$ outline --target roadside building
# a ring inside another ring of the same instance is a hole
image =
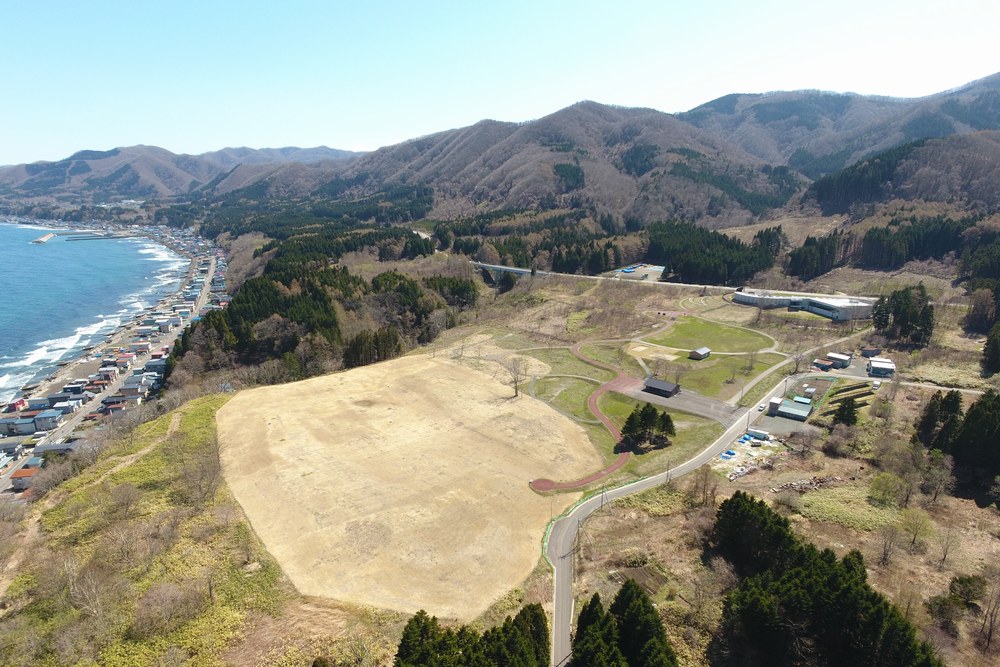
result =
[[[12,398],[4,409],[4,412],[10,413],[19,411],[25,409],[27,406],[27,400],[21,397],[15,397],[17,398]]]
[[[40,472],[40,468],[29,468],[25,467],[18,470],[13,473],[10,478],[12,488],[16,491],[23,491],[29,488],[32,484],[35,476]]]
[[[890,377],[895,374],[896,368],[894,362],[887,358],[875,357],[869,359],[867,366],[867,371],[870,377]]]
[[[839,369],[847,368],[851,364],[852,356],[834,352],[831,352],[826,355],[826,358],[833,362],[833,367]]]
[[[41,410],[48,409],[51,405],[49,399],[46,397],[34,397],[28,399],[26,407],[29,410]]]
[[[833,361],[829,359],[823,358],[818,358],[813,360],[812,365],[819,369],[823,371],[830,371],[833,367]]]
[[[15,421],[14,427],[17,435],[31,435],[36,431],[34,419],[32,418],[20,418]]]
[[[776,416],[780,407],[782,403],[782,398],[778,397],[774,397],[769,400],[767,412],[768,416]]]
[[[711,350],[707,347],[702,347],[692,350],[689,354],[689,359],[698,360],[702,360],[710,356]]]
[[[7,436],[17,435],[16,423],[19,418],[17,417],[8,417],[4,418],[0,418],[0,435]]]
[[[811,403],[805,404],[790,400],[784,398],[777,410],[777,416],[804,422],[808,419],[812,411],[812,407]]]
[[[3,455],[13,460],[16,460],[21,457],[24,452],[23,443],[15,441],[16,442],[0,442],[0,455]]]
[[[58,409],[50,409],[40,413],[34,418],[34,422],[37,431],[48,431],[56,429],[61,423],[64,417],[64,413]]]
[[[654,377],[648,377],[645,381],[643,391],[669,398],[680,392],[680,387],[678,384],[658,379]]]

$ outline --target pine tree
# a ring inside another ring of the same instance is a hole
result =
[[[943,396],[941,391],[937,391],[931,397],[916,425],[916,436],[919,441],[927,447],[931,443],[940,420],[941,405]]]
[[[610,612],[616,619],[618,630],[618,645],[627,662],[630,667],[644,667],[659,664],[654,662],[648,663],[642,660],[648,646],[648,656],[666,656],[668,662],[660,664],[676,665],[676,658],[667,640],[659,615],[643,589],[634,580],[628,579],[619,591],[610,608]]]
[[[990,329],[983,352],[983,365],[986,372],[991,374],[1000,372],[1000,323],[998,323]]]
[[[674,424],[670,415],[664,411],[659,414],[657,422],[656,429],[662,436],[674,436],[676,433]]]
[[[834,415],[833,420],[833,424],[845,424],[849,426],[855,425],[858,420],[856,403],[854,397],[847,397],[839,404]]]
[[[572,646],[571,667],[629,667],[618,646],[618,634],[614,616],[605,612],[599,596],[596,593],[581,611],[580,618]]]

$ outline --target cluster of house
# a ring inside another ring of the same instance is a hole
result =
[[[171,348],[160,344],[161,336],[179,329],[196,320],[207,311],[226,307],[231,299],[225,291],[226,264],[221,250],[216,250],[216,271],[210,283],[211,299],[207,306],[196,312],[197,302],[212,266],[212,256],[200,247],[207,242],[192,237],[183,248],[200,256],[195,272],[174,299],[139,317],[132,326],[130,340],[115,347],[104,350],[99,368],[93,373],[65,384],[57,391],[44,396],[16,397],[7,404],[4,414],[0,414],[0,470],[23,457],[30,447],[30,459],[11,475],[11,487],[17,491],[28,489],[43,465],[45,452],[70,453],[82,440],[62,439],[58,442],[46,442],[45,438],[71,415],[85,409],[101,395],[96,407],[84,416],[83,420],[95,420],[124,411],[140,404],[160,388],[167,370]],[[149,231],[148,235],[156,239],[159,234]],[[171,236],[171,241],[176,248],[178,239]],[[108,391],[113,385],[118,387],[114,393]]]
[[[824,357],[818,358],[813,360],[812,365],[822,371],[828,371],[834,369],[844,369],[850,366],[853,358],[853,354],[846,354],[833,352],[829,352]]]

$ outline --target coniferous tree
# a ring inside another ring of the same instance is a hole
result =
[[[571,667],[629,667],[618,646],[618,633],[615,618],[605,611],[599,596],[596,592],[581,611],[580,618],[572,646]]]
[[[856,401],[853,397],[849,396],[840,402],[833,417],[833,424],[844,424],[850,426],[855,425],[858,421]]]
[[[991,374],[1000,372],[1000,323],[998,323],[990,329],[983,352],[983,366],[985,371]]]
[[[616,620],[618,629],[618,642],[620,650],[630,667],[672,667],[676,665],[676,657],[666,638],[665,632],[658,613],[645,592],[634,580],[630,579],[623,584],[610,608],[610,612]]]
[[[941,418],[940,412],[943,395],[941,391],[936,391],[929,400],[917,422],[915,436],[920,442],[926,446],[930,445],[936,432],[939,423]]]

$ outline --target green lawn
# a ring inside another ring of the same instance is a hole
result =
[[[581,352],[588,357],[618,368],[631,376],[641,378],[645,377],[645,372],[633,356],[624,352],[624,344],[615,345],[607,344],[590,344],[581,347]]]
[[[672,363],[684,369],[679,383],[682,387],[710,397],[725,399],[738,394],[745,384],[782,360],[783,356],[773,353],[758,354],[752,371],[746,372],[748,360],[746,356],[715,356],[701,361],[687,360],[679,360]]]
[[[773,345],[773,341],[765,335],[752,331],[729,326],[689,316],[678,318],[674,326],[660,336],[645,338],[648,342],[684,350],[691,350],[701,347],[708,347],[714,352],[749,352],[768,348]]]
[[[668,409],[675,426],[676,434],[672,439],[672,444],[667,448],[632,457],[628,470],[640,476],[644,476],[657,473],[688,460],[717,439],[724,431],[723,427],[717,422],[706,418]],[[598,406],[620,429],[631,410],[640,402],[612,391],[601,396],[598,401]]]
[[[523,355],[532,357],[549,365],[553,374],[568,375],[578,375],[595,379],[604,382],[614,378],[615,374],[610,371],[591,365],[579,359],[567,349],[562,348],[533,350],[522,352]]]
[[[587,399],[599,386],[597,382],[589,382],[581,379],[566,377],[552,377],[548,376],[539,379],[535,384],[534,392],[536,397],[549,403],[555,407],[581,420],[592,421],[596,419],[587,408]]]
[[[873,505],[868,501],[868,487],[859,483],[837,487],[825,488],[803,495],[799,504],[799,512],[804,516],[814,520],[840,524],[859,530],[871,532],[884,525],[898,521],[899,511],[893,508],[884,508]]]

